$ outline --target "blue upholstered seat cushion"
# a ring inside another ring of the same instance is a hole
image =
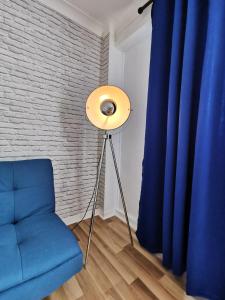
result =
[[[81,264],[82,258],[82,254],[78,244],[72,233],[68,229],[56,214],[52,213],[30,216],[14,224],[8,224],[0,226],[0,288],[0,292],[27,281],[43,274],[63,264],[72,258],[77,258],[79,264]]]
[[[33,160],[10,162],[0,162],[0,225],[3,225],[16,222],[29,216],[34,215],[53,212],[55,208],[55,198],[54,191],[53,170],[51,161],[47,159],[36,159],[38,160]]]

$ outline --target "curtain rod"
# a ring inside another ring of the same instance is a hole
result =
[[[145,9],[152,3],[153,3],[153,0],[149,0],[148,2],[143,5],[143,6],[138,9],[138,13],[141,14],[142,14]]]

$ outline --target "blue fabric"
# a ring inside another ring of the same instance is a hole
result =
[[[55,207],[54,186],[52,168],[50,160],[26,160],[28,161],[6,162],[0,162],[0,193],[1,197],[0,206],[0,225],[17,222],[17,221],[29,216],[44,213],[53,212]]]
[[[5,291],[1,292],[0,297],[1,300],[33,300],[42,299],[50,294],[75,274],[79,272],[81,268],[82,255],[79,256],[67,261],[53,269],[45,273],[40,276],[34,278],[12,288]]]
[[[137,236],[141,244],[150,252],[163,252],[163,264],[178,276],[187,270],[187,292],[191,295],[204,297],[217,300],[225,300],[225,267],[224,263],[225,249],[225,117],[225,1],[167,0],[155,0],[152,15],[153,30],[148,102],[142,188],[140,203]]]
[[[82,254],[79,246],[74,236],[66,226],[54,212],[55,206],[54,193],[53,172],[50,160],[30,160],[32,161],[4,162],[0,162],[0,270],[0,298],[5,300],[24,299],[40,299],[46,296],[72,276],[81,270],[82,266]],[[46,281],[51,278],[52,282]]]

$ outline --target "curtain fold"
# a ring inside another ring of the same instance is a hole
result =
[[[189,294],[217,300],[225,300],[225,265],[224,261],[225,253],[225,1],[221,0],[214,1],[210,0],[155,0],[152,15],[153,28],[146,129],[142,187],[140,203],[137,236],[141,244],[152,253],[163,252],[163,264],[177,275],[187,271],[187,290]]]

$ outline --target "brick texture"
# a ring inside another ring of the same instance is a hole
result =
[[[92,193],[96,175],[96,168],[101,144],[99,131],[90,125],[85,116],[85,102],[89,93],[99,85],[107,82],[107,39],[103,39],[35,0],[0,0],[0,160],[12,160],[36,158],[50,158],[53,162],[54,169],[57,213],[64,218],[84,212]],[[103,171],[99,204],[103,204],[104,190],[104,169]]]
[[[109,59],[109,34],[102,39],[101,49],[100,64],[100,84],[103,85],[107,85],[108,83],[108,77]]]
[[[106,35],[102,40],[101,48],[100,65],[100,85],[107,85],[108,83],[108,78],[109,50],[109,35]],[[104,206],[104,199],[105,179],[105,156],[103,162],[103,163],[100,180],[99,191],[99,195],[98,202],[99,206],[103,208]],[[102,136],[102,132],[100,132],[99,141],[99,145],[101,148],[103,141]]]

